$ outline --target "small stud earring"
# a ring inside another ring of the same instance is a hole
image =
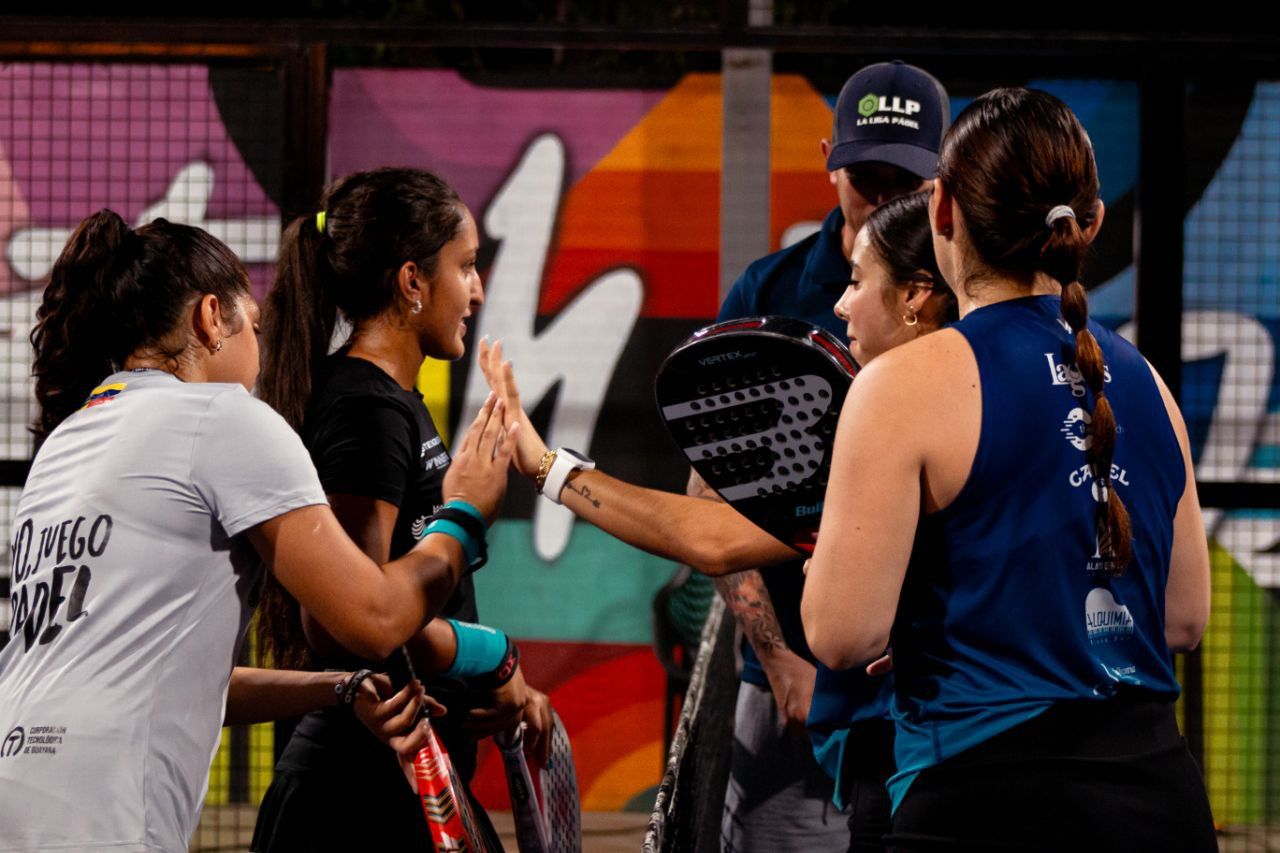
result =
[[[220,340],[215,343],[212,352],[215,354],[219,353],[222,349],[224,343]]]

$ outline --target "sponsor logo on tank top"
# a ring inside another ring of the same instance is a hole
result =
[[[21,634],[24,654],[35,646],[50,644],[69,626],[89,614],[88,604],[93,562],[104,554],[111,538],[112,516],[103,514],[96,517],[81,516],[45,526],[37,534],[33,520],[28,518],[19,526],[11,546],[11,574],[15,587],[10,599],[12,633],[15,641]]]
[[[0,743],[0,759],[21,755],[55,755],[62,744],[67,731],[65,726],[40,725],[26,727],[19,725],[12,728]]]
[[[1106,697],[1114,696],[1118,691],[1120,685],[1128,685],[1139,686],[1143,683],[1141,678],[1137,673],[1137,667],[1131,664],[1120,666],[1112,666],[1100,660],[1096,660],[1109,680],[1094,685],[1093,691],[1096,695]]]
[[[1077,407],[1071,410],[1064,420],[1060,430],[1068,442],[1078,450],[1087,451],[1092,443],[1092,437],[1087,434],[1088,428],[1092,421],[1091,415],[1082,408]]]
[[[1095,587],[1087,595],[1085,605],[1086,628],[1089,640],[1092,644],[1112,642],[1125,639],[1134,634],[1134,621],[1128,607],[1116,601],[1111,590],[1101,587]]]
[[[1105,496],[1094,480],[1092,468],[1086,464],[1072,470],[1068,479],[1070,486],[1079,487],[1087,484],[1091,484],[1091,490],[1094,500],[1100,503],[1105,502]],[[1119,484],[1130,487],[1127,470],[1113,463],[1110,468],[1110,480],[1112,484]]]
[[[1054,353],[1044,353],[1048,365],[1052,385],[1059,386],[1069,386],[1073,395],[1078,398],[1083,398],[1087,390],[1087,384],[1075,363],[1060,363]],[[1108,383],[1112,381],[1109,366],[1104,365],[1104,382]]]

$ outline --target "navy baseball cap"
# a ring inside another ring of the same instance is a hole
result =
[[[936,177],[941,140],[950,120],[949,98],[943,86],[929,73],[900,61],[869,65],[850,77],[840,92],[835,109],[832,147],[827,160],[828,171],[835,171],[860,162],[887,162],[926,179]]]

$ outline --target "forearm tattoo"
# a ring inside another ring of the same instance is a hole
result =
[[[594,508],[599,509],[601,505],[600,500],[594,497],[588,486],[584,484],[579,486],[575,486],[571,480],[565,484],[565,488],[578,494],[590,503]]]
[[[715,584],[732,612],[738,620],[757,654],[763,656],[787,648],[775,611],[761,575],[758,571],[749,570],[715,579]]]

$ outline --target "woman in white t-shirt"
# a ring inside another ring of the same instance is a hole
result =
[[[428,535],[407,555],[380,567],[351,542],[332,515],[306,449],[280,416],[247,393],[258,373],[257,309],[244,268],[225,246],[199,229],[158,220],[133,232],[114,212],[102,211],[81,223],[55,266],[34,330],[38,451],[13,523],[12,639],[0,654],[0,850],[109,847],[120,851],[184,849],[194,830],[222,720],[230,677],[263,563],[335,639],[367,658],[385,658],[442,606],[467,567],[463,539],[484,536],[484,524]],[[444,486],[445,498],[465,502],[491,520],[502,497],[511,447],[490,402],[460,444]],[[277,709],[314,701],[316,689],[358,688],[353,679],[324,685],[311,676],[299,692],[281,694],[270,679],[243,677],[235,712],[264,694]]]

